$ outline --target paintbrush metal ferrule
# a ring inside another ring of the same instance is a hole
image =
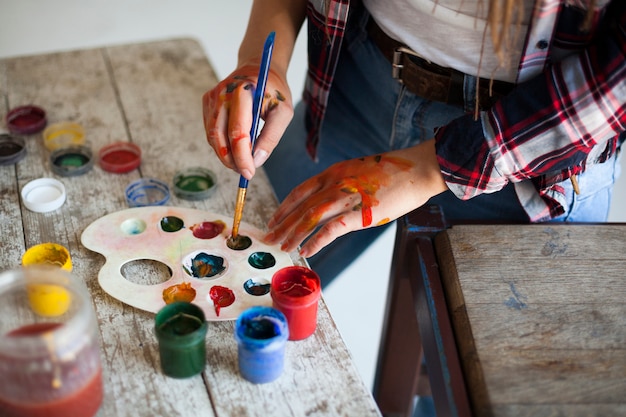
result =
[[[247,190],[247,188],[240,187],[238,190],[236,201],[234,218],[233,222],[232,233],[232,237],[233,239],[237,237],[239,232],[239,228],[243,212],[245,202],[245,198]]]

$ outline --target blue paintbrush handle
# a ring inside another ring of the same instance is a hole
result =
[[[253,104],[253,119],[250,132],[252,153],[254,150],[260,118],[262,103],[265,92],[269,71],[271,58],[274,44],[275,32],[271,32],[268,36],[265,42],[262,57],[260,68],[257,80],[257,85],[254,93]],[[241,175],[239,185],[240,188],[247,188],[249,180],[242,176]]]

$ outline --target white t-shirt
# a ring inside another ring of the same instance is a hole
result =
[[[534,1],[524,0],[524,12],[521,26],[511,35],[515,40],[508,64],[501,65],[495,55],[491,38],[490,27],[485,31],[489,0],[363,0],[364,5],[384,32],[389,36],[407,45],[422,57],[443,67],[453,68],[464,73],[497,80],[515,82],[518,65]],[[485,45],[481,61],[481,51],[484,39]]]

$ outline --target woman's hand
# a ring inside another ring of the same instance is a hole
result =
[[[224,165],[236,171],[248,179],[252,179],[256,168],[263,164],[278,143],[293,115],[293,105],[291,95],[284,76],[270,69],[261,111],[261,117],[265,123],[257,138],[254,155],[252,156],[250,132],[252,124],[252,107],[254,91],[259,71],[259,59],[242,65],[203,96],[203,119],[208,142]]]
[[[338,237],[352,231],[384,224],[397,218],[424,204],[433,196],[447,189],[436,160],[434,138],[411,148],[337,163],[321,173],[304,182],[293,190],[282,203],[268,224],[270,230],[263,239],[269,244],[282,243],[281,249],[288,252],[296,249],[309,235],[313,234],[300,251],[301,256],[309,257],[313,255]]]

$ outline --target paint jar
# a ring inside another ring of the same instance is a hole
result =
[[[67,248],[57,243],[43,243],[32,246],[26,251],[22,257],[22,266],[45,265],[56,266],[68,271],[72,271],[72,262],[70,254]]]
[[[0,134],[0,165],[11,165],[16,163],[23,159],[27,154],[25,143],[23,139],[9,134]]]
[[[43,132],[44,146],[51,151],[72,146],[80,146],[84,144],[85,140],[85,134],[84,129],[80,124],[72,122],[60,122],[49,125]]]
[[[138,168],[141,162],[141,150],[139,146],[130,142],[116,142],[100,148],[99,155],[99,164],[103,170],[114,173],[126,173]]]
[[[155,316],[155,331],[159,346],[160,359],[163,372],[167,375],[174,378],[185,378],[199,374],[205,369],[206,359],[206,343],[207,323],[202,309],[193,303],[177,301],[163,307]]]
[[[28,135],[37,133],[44,129],[47,123],[46,112],[40,107],[33,105],[27,105],[14,108],[9,111],[6,116],[6,121],[7,127],[11,133],[23,135]]]
[[[300,340],[309,337],[316,329],[317,321],[318,301],[321,295],[321,284],[319,276],[311,269],[300,266],[289,266],[280,269],[272,277],[270,294],[273,300],[273,306],[282,312],[287,318],[290,333],[289,340]]]
[[[243,311],[236,321],[235,328],[235,339],[238,345],[238,364],[241,375],[247,380],[256,384],[267,383],[275,380],[282,374],[284,367],[285,346],[289,335],[289,329],[285,315],[275,308],[263,306],[255,306]]]
[[[70,415],[78,417],[90,417],[96,414],[101,404],[103,396],[102,368],[100,358],[99,332],[91,298],[84,283],[63,269],[38,265],[8,271],[0,274],[0,361],[0,415],[4,417],[34,417],[39,416],[62,417]],[[43,316],[33,309],[29,299],[32,287],[48,288],[57,294],[64,294],[65,311],[62,315]]]
[[[92,150],[89,146],[83,145],[74,145],[56,149],[50,154],[49,159],[50,167],[55,174],[68,177],[82,175],[86,173],[92,169],[94,163]]]
[[[217,180],[215,174],[210,170],[200,167],[190,167],[176,173],[173,178],[173,186],[175,195],[186,200],[200,200],[208,198],[214,193],[217,187]]]
[[[158,179],[150,178],[142,178],[129,184],[125,191],[126,199],[129,207],[160,206],[164,205],[170,200],[170,193],[168,185]]]

